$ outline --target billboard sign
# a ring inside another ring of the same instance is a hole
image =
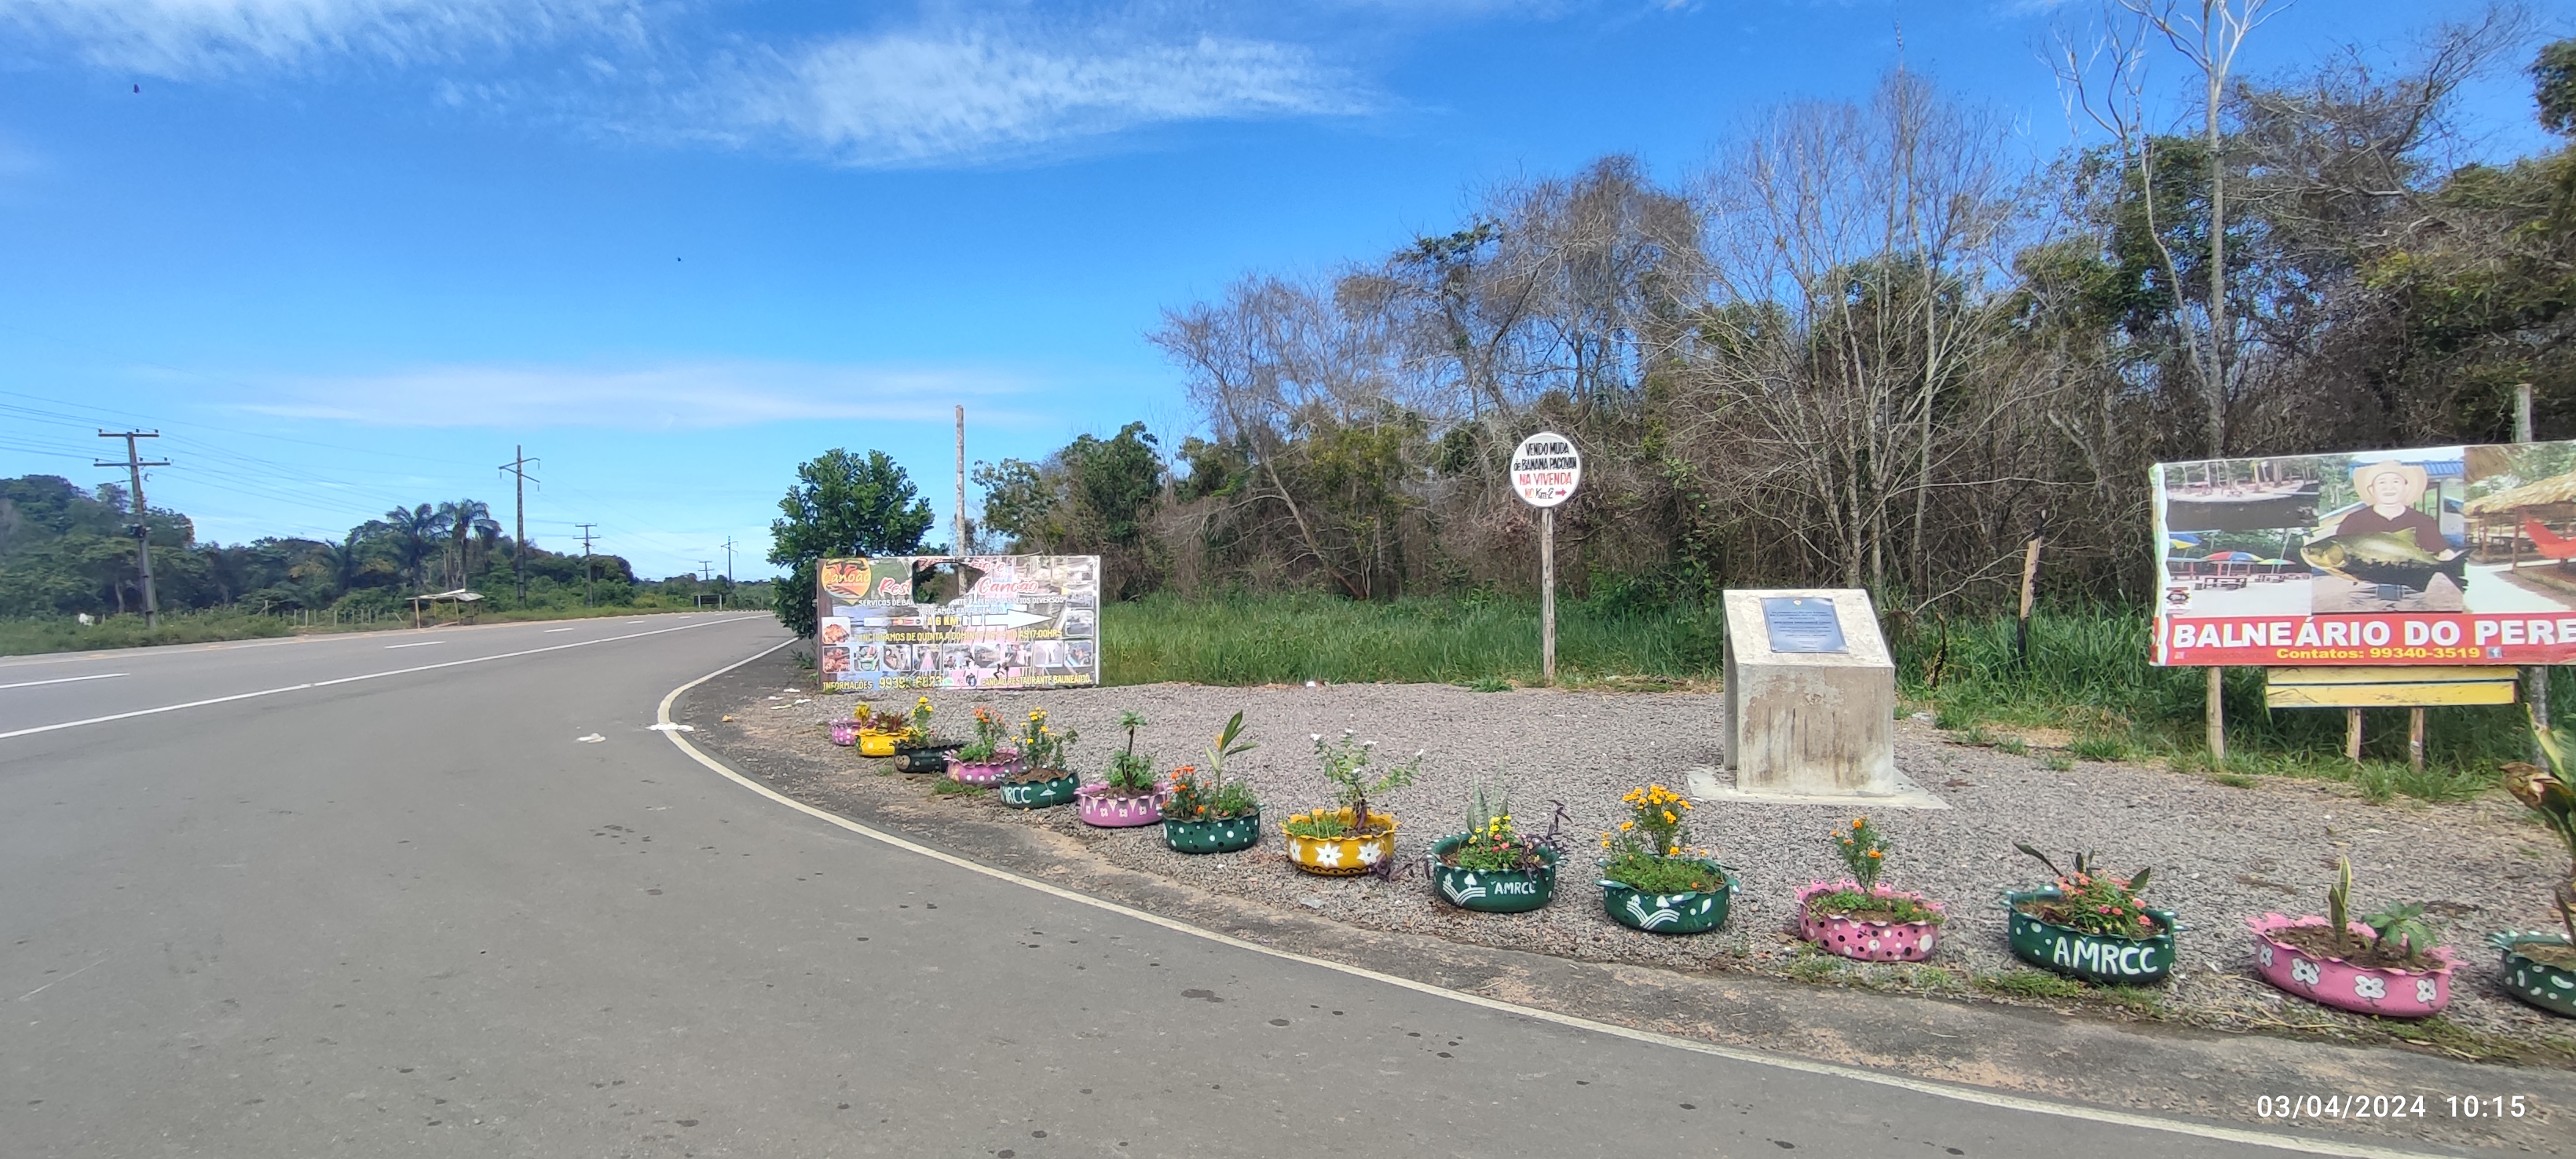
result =
[[[817,570],[817,667],[827,692],[891,689],[1045,688],[1092,685],[1099,683],[1099,556],[891,556],[821,560]]]
[[[2155,662],[2161,665],[2326,666],[2562,664],[2576,657],[2576,442],[2445,447],[2157,464],[2152,477],[2158,574]]]

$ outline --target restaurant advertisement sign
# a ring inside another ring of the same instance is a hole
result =
[[[885,689],[1011,689],[1093,685],[1099,683],[1099,556],[891,556],[821,560],[817,572],[817,666],[827,692]]]
[[[2155,661],[2162,665],[2327,666],[2561,664],[2576,658],[2576,443],[2560,442],[2466,446],[2158,464],[2152,478],[2159,569]]]

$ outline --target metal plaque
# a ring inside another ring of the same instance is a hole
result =
[[[1843,653],[1849,650],[1832,600],[1819,597],[1764,597],[1762,602],[1770,647],[1774,653]]]

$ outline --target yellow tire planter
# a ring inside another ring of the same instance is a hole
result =
[[[874,730],[862,729],[858,735],[858,746],[863,756],[874,757],[891,757],[896,755],[896,745],[906,734],[899,732],[882,732]]]
[[[1373,810],[1370,814],[1371,825],[1381,827],[1366,836],[1331,838],[1302,837],[1282,829],[1289,860],[1301,870],[1325,876],[1351,876],[1368,872],[1395,856],[1395,831],[1400,823],[1393,817]],[[1293,815],[1287,825],[1292,826],[1318,815],[1338,816],[1346,826],[1353,822],[1351,809],[1339,809],[1326,814],[1321,810]]]

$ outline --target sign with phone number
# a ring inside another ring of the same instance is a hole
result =
[[[2159,618],[2156,644],[2157,662],[2165,665],[2262,666],[2383,665],[2414,662],[2470,662],[2504,665],[2546,665],[2576,662],[2576,615],[2469,613],[2414,613],[2189,618]]]

